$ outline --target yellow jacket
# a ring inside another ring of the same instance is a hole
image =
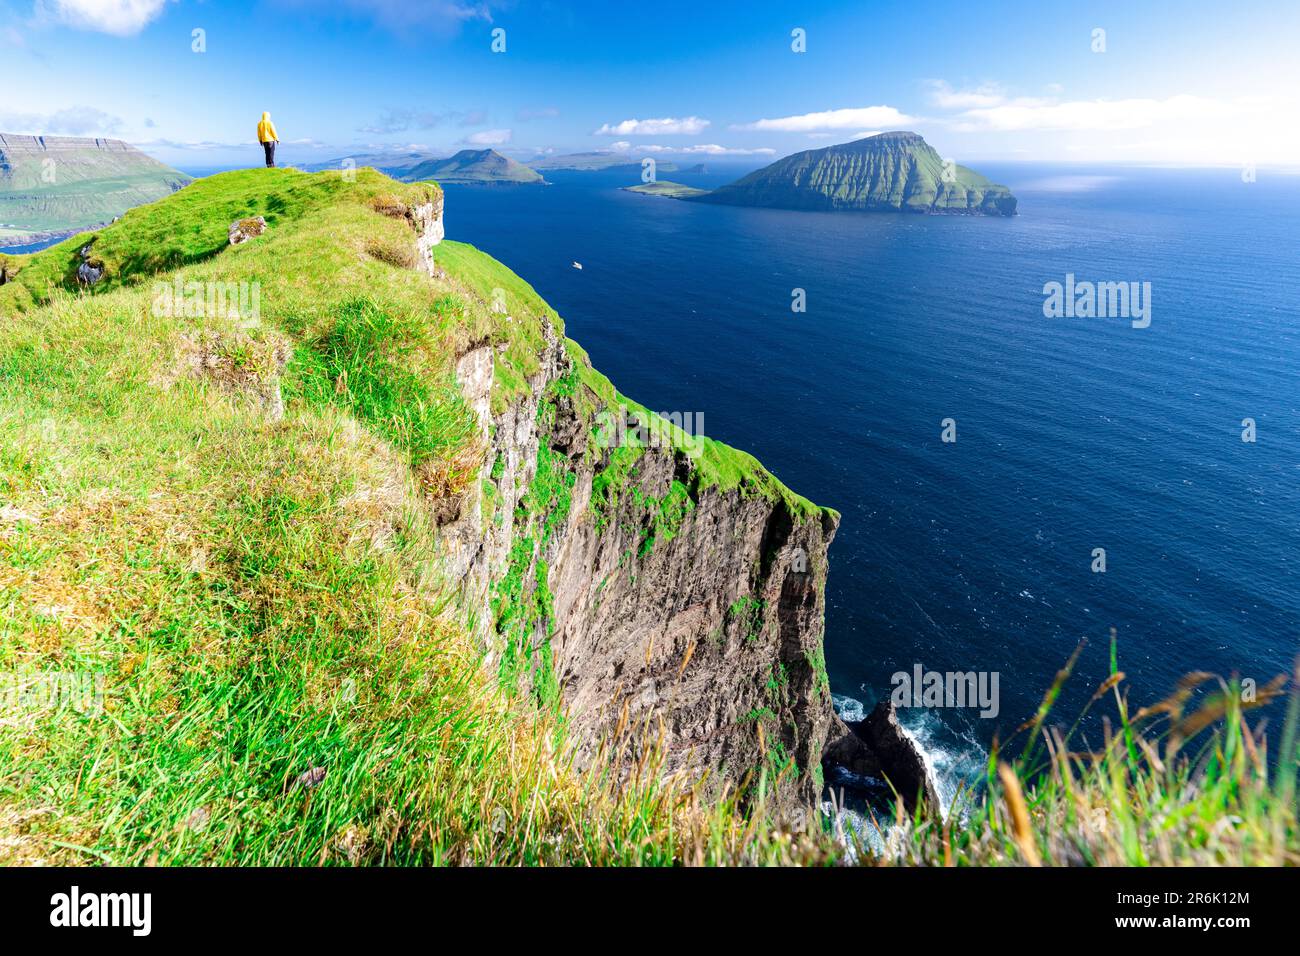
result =
[[[278,134],[268,112],[264,112],[261,119],[258,124],[258,136],[259,142],[264,143],[273,141],[278,143],[279,139]]]

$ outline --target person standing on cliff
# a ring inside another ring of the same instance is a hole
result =
[[[275,147],[279,140],[277,131],[271,119],[269,112],[263,112],[262,117],[258,124],[258,138],[263,147],[265,154],[266,168],[275,168]]]

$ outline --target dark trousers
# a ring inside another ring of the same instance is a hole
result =
[[[265,152],[266,167],[271,168],[275,166],[275,161],[274,157],[276,144],[274,141],[269,141],[262,144]]]

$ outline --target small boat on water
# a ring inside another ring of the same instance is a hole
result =
[[[573,269],[581,270],[583,269],[583,265],[575,260],[572,264]]]

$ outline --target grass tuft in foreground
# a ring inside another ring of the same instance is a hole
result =
[[[1068,730],[1047,725],[1059,689],[1070,675],[1078,652],[1058,675],[1037,713],[1016,732],[1022,742],[1017,757],[1009,756],[1009,741],[991,753],[984,789],[976,800],[962,800],[948,821],[897,819],[887,830],[882,862],[905,865],[997,865],[1144,866],[1295,865],[1300,863],[1300,830],[1296,821],[1297,731],[1300,726],[1300,663],[1292,681],[1276,759],[1270,762],[1261,722],[1251,728],[1246,714],[1283,696],[1287,678],[1283,674],[1263,688],[1246,692],[1240,683],[1203,672],[1186,675],[1169,698],[1132,712],[1112,639],[1112,671]],[[1115,714],[1102,720],[1101,738],[1090,746],[1079,729],[1090,708],[1107,699],[1113,702]],[[1202,684],[1210,691],[1195,696]]]

